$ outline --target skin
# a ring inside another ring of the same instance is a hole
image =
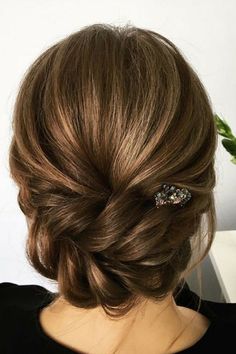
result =
[[[199,313],[185,307],[177,306],[171,293],[165,299],[160,302],[144,299],[142,303],[131,311],[127,316],[116,321],[107,318],[101,307],[87,310],[74,307],[65,301],[62,297],[58,298],[55,302],[50,304],[41,311],[39,319],[41,326],[46,334],[61,344],[75,350],[91,354],[127,354],[139,354],[143,353],[150,354],[164,354],[175,353],[191,346],[195,343],[204,335],[211,322],[204,316]]]

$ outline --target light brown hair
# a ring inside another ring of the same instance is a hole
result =
[[[201,259],[208,253],[216,228],[214,197],[213,190],[216,182],[214,164],[217,141],[217,132],[210,100],[197,74],[174,44],[162,35],[151,30],[128,25],[122,27],[108,24],[94,24],[83,28],[46,49],[27,70],[21,83],[15,104],[13,116],[13,136],[9,153],[9,161],[11,176],[19,187],[18,202],[22,211],[30,220],[26,249],[29,262],[42,275],[58,282],[61,295],[74,306],[92,308],[101,305],[109,316],[123,316],[137,303],[140,296],[158,300],[177,287],[192,255],[194,242],[207,237],[207,243]],[[188,188],[193,198],[182,208],[171,206],[155,207],[153,194],[160,189],[162,182]],[[204,215],[207,228],[205,235],[201,227]]]

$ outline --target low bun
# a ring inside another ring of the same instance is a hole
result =
[[[101,305],[109,316],[119,317],[123,315],[136,304],[139,298],[147,297],[157,300],[161,299],[178,284],[179,276],[185,269],[191,257],[191,247],[190,238],[196,232],[199,222],[194,215],[194,203],[183,210],[177,208],[163,207],[158,210],[155,206],[154,199],[144,198],[140,192],[128,191],[108,197],[107,205],[102,198],[99,202],[93,198],[78,196],[64,192],[53,194],[52,190],[41,198],[42,193],[30,198],[34,203],[33,208],[38,211],[31,227],[31,234],[27,242],[27,257],[36,270],[46,277],[58,281],[60,293],[72,304],[79,307],[92,308]],[[185,221],[185,227],[180,234],[180,226]],[[41,245],[39,250],[36,245]]]
[[[67,301],[77,307],[92,308],[101,305],[109,316],[122,317],[144,297],[159,300],[175,289],[189,265],[196,242],[202,242],[203,237],[207,236],[206,248],[199,259],[207,253],[212,242],[216,226],[213,189],[215,185],[214,156],[217,143],[217,132],[209,99],[197,75],[174,45],[161,35],[151,31],[127,26],[122,28],[97,24],[83,29],[62,40],[41,54],[28,70],[19,90],[14,110],[13,125],[14,136],[10,148],[9,160],[11,175],[19,187],[18,204],[30,222],[26,247],[26,254],[29,262],[41,275],[58,282],[59,292]],[[160,189],[163,182],[188,189],[193,196],[183,208],[167,205],[156,208],[153,194]],[[202,216],[206,217],[207,232],[204,236],[202,230]]]

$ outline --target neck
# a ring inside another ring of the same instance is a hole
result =
[[[118,353],[121,349],[121,353],[128,352],[133,353],[137,347],[137,352],[144,352],[151,353],[155,350],[157,354],[157,343],[159,351],[167,353],[166,348],[169,348],[175,340],[188,325],[190,321],[188,316],[183,310],[184,308],[177,306],[171,293],[163,300],[157,303],[150,300],[144,300],[138,307],[134,309],[125,317],[115,321],[107,317],[100,306],[94,309],[89,310],[77,308],[69,304],[61,297],[47,307],[48,312],[54,325],[54,333],[58,333],[69,342],[74,344],[79,343],[80,350],[92,353],[91,349],[97,349],[97,344],[102,352]]]

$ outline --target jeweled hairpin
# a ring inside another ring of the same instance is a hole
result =
[[[186,188],[178,188],[177,186],[173,185],[163,184],[162,186],[163,190],[155,193],[154,195],[156,204],[157,209],[158,208],[163,205],[174,204],[178,204],[182,207],[186,202],[190,200],[192,196],[188,189]]]

